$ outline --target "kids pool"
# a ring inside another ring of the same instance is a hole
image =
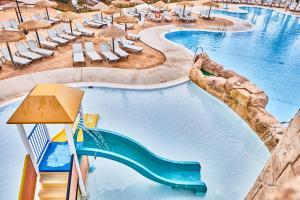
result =
[[[190,160],[199,161],[202,166],[202,180],[207,184],[208,190],[204,199],[242,199],[248,192],[269,156],[267,149],[257,136],[240,117],[224,104],[190,82],[173,87],[153,90],[134,90],[99,88],[84,88],[85,92],[83,107],[85,113],[99,113],[101,118],[98,127],[112,130],[125,135],[141,143],[158,155],[175,160]],[[95,159],[91,157],[92,171],[89,177],[87,190],[91,199],[185,199],[200,199],[193,192],[171,189],[148,180],[129,168],[118,163],[100,158]],[[5,124],[8,118],[16,108],[20,102],[0,108],[0,166],[0,199],[17,199],[24,155],[24,150],[15,126]],[[59,131],[60,127],[53,125],[50,129],[52,136]]]

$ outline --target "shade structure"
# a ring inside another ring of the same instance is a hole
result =
[[[127,23],[137,23],[138,21],[138,19],[124,15],[122,16],[116,17],[115,20],[117,23],[124,23],[125,29],[126,32],[127,30]]]
[[[41,0],[35,3],[35,7],[40,8],[45,8],[46,10],[47,18],[49,21],[49,15],[48,8],[54,8],[58,5],[56,4],[58,3],[46,0]]]
[[[120,8],[125,7],[130,5],[130,2],[128,1],[119,0],[115,0],[111,2],[111,5],[113,5]]]
[[[120,13],[121,11],[122,10],[114,6],[108,6],[110,7],[101,11],[101,12],[108,15],[111,15],[112,19],[112,24],[113,22],[113,15],[116,13]]]
[[[71,34],[73,35],[72,22],[73,20],[81,18],[81,14],[80,16],[79,14],[69,11],[61,13],[58,16],[58,18],[64,20],[68,20],[70,25]]]
[[[7,123],[10,124],[71,124],[75,122],[81,103],[84,93],[82,90],[74,88],[61,84],[39,84],[33,89],[23,101],[10,118]]]
[[[90,8],[93,10],[102,10],[107,9],[110,7],[108,6],[102,2],[100,2]]]
[[[159,1],[153,4],[152,5],[157,8],[160,9],[166,9],[167,8],[167,4],[161,1]]]
[[[183,16],[185,13],[186,7],[188,6],[192,7],[190,6],[193,6],[193,3],[189,1],[183,1],[176,4],[182,6],[183,6]]]
[[[17,42],[23,39],[25,39],[25,36],[23,32],[17,31],[1,30],[0,31],[0,43],[6,43],[7,48],[9,53],[10,58],[13,66],[17,67],[14,62],[13,58],[9,44],[9,42]]]
[[[23,22],[18,25],[18,28],[22,30],[27,30],[29,31],[34,30],[38,41],[39,47],[41,47],[38,31],[36,30],[48,28],[52,25],[51,24],[44,21],[38,20],[31,20]]]
[[[146,3],[142,0],[130,0],[129,2],[135,5],[143,4]]]
[[[201,5],[206,6],[210,7],[209,8],[209,12],[207,18],[208,19],[212,19],[210,18],[211,8],[214,7],[219,8],[220,7],[219,4],[216,3],[212,1],[208,1],[210,2],[205,2]]]
[[[113,51],[114,53],[114,39],[120,37],[122,37],[126,35],[126,32],[120,28],[116,26],[109,26],[99,33],[99,37],[103,36],[104,37],[112,38],[112,43]]]

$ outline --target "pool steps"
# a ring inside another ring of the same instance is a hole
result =
[[[41,186],[40,190],[38,194],[40,200],[54,200],[66,199],[67,188],[68,182],[68,172],[41,172],[39,181]]]

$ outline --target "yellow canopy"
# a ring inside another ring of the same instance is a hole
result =
[[[42,124],[73,123],[75,122],[78,111],[80,107],[84,92],[81,90],[74,88],[61,84],[39,84],[32,90],[13,114],[10,118],[7,123],[10,124]]]

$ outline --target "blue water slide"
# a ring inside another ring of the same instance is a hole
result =
[[[196,162],[176,161],[169,160],[158,156],[151,152],[147,148],[130,138],[111,131],[100,129],[90,129],[84,128],[83,132],[84,139],[82,144],[77,145],[76,149],[79,156],[82,155],[101,157],[113,160],[119,162],[132,168],[145,177],[156,182],[176,188],[191,189],[198,195],[203,195],[207,190],[205,183],[201,181],[200,171],[201,169],[200,163]]]

